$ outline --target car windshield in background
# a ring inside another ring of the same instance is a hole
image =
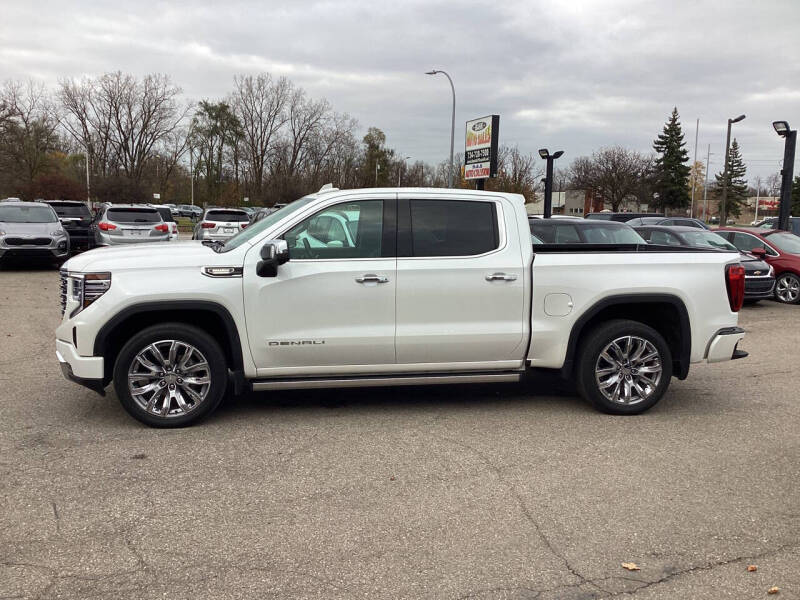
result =
[[[0,223],[49,223],[58,221],[56,214],[50,206],[41,204],[31,203],[30,206],[16,205],[0,205]]]
[[[697,232],[682,232],[681,234],[690,246],[705,247],[735,251],[738,251],[736,247],[716,233],[698,230]]]
[[[48,203],[60,217],[90,217],[91,214],[88,208],[85,204],[60,203],[48,202]]]
[[[249,221],[249,215],[243,211],[209,210],[206,214],[204,220],[209,221],[241,222]]]
[[[110,208],[106,214],[106,218],[112,222],[131,223],[157,223],[162,221],[161,216],[156,209],[132,208]]]
[[[800,255],[800,237],[794,234],[786,232],[781,232],[766,236],[766,239],[772,244],[782,251],[787,253]]]
[[[166,222],[170,222],[174,221],[171,210],[165,207],[159,207],[155,209],[160,215],[162,219]]]
[[[221,251],[225,252],[238,247],[261,233],[289,215],[303,208],[317,197],[310,195],[302,198],[284,206],[257,222],[244,229],[226,241]]]
[[[595,222],[585,221],[575,224],[569,222],[540,219],[529,221],[531,233],[542,243],[549,244],[572,244],[577,243],[600,244],[646,244],[645,240],[637,233],[626,225],[599,220]]]

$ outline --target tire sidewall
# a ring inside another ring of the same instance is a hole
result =
[[[608,414],[625,415],[639,414],[648,410],[660,400],[669,386],[672,376],[672,355],[664,338],[654,329],[637,321],[621,320],[613,320],[594,328],[586,337],[580,349],[577,369],[578,373],[578,388],[582,396],[589,401],[599,410]],[[613,340],[626,335],[634,335],[648,340],[658,351],[661,357],[662,369],[661,379],[653,394],[645,401],[632,405],[615,404],[604,396],[597,385],[595,378],[595,365],[602,349]]]
[[[794,301],[785,301],[781,299],[778,295],[777,289],[779,282],[783,279],[793,279],[799,283],[800,283],[800,277],[792,272],[787,272],[782,274],[776,279],[774,296],[777,302],[787,304],[796,304],[800,303],[800,296],[798,296],[798,299]]]
[[[195,327],[179,323],[169,323],[149,327],[134,336],[123,346],[116,359],[113,376],[114,388],[122,405],[129,414],[141,422],[153,427],[166,428],[176,428],[191,425],[207,416],[217,408],[224,396],[227,386],[227,367],[224,354],[219,345],[209,334]],[[149,344],[162,339],[173,339],[191,344],[203,353],[209,364],[211,383],[209,391],[201,406],[187,414],[179,417],[165,418],[147,413],[132,397],[128,388],[128,373],[131,363],[136,355]]]

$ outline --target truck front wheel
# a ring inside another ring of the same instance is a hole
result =
[[[599,410],[610,414],[627,415],[642,413],[656,404],[666,391],[672,376],[672,359],[670,350],[663,337],[653,328],[636,321],[618,319],[602,323],[591,331],[584,340],[579,351],[577,374],[579,392]]]
[[[114,387],[121,404],[130,415],[147,425],[166,428],[187,426],[210,414],[221,402],[227,386],[227,368],[224,354],[218,343],[207,333],[198,328],[180,323],[168,323],[149,327],[132,337],[119,352],[114,369]]]

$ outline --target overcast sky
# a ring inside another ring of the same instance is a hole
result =
[[[598,1],[578,0],[469,2],[360,0],[319,2],[301,0],[136,2],[3,0],[0,16],[0,79],[35,77],[54,84],[59,79],[119,70],[135,73],[167,72],[190,99],[221,98],[230,90],[234,74],[265,71],[289,77],[315,97],[326,97],[336,110],[356,117],[364,130],[373,125],[385,130],[388,144],[404,156],[433,162],[445,159],[449,151],[451,96],[446,77],[424,75],[431,68],[449,71],[457,91],[456,151],[463,150],[465,120],[493,113],[500,115],[500,141],[532,152],[541,147],[565,150],[564,162],[614,143],[647,152],[674,105],[679,109],[690,155],[694,152],[695,120],[700,118],[698,159],[704,158],[710,143],[712,173],[722,168],[726,119],[745,112],[746,120],[734,126],[751,179],[778,171],[784,145],[771,128],[771,121],[783,118],[800,127],[800,0],[764,0],[701,2],[617,0]]]

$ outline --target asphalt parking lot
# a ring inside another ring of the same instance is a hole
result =
[[[601,415],[567,392],[555,393],[547,380],[521,386],[457,387],[285,392],[254,395],[228,403],[200,426],[181,430],[150,430],[127,416],[111,392],[105,399],[62,378],[55,356],[53,331],[59,319],[57,271],[0,270],[3,329],[0,350],[0,598],[516,598],[799,598],[800,594],[800,384],[800,308],[764,302],[741,313],[748,359],[715,365],[694,365],[687,381],[674,380],[668,396],[647,415],[626,418]],[[627,562],[638,564],[638,572],[621,568]],[[777,596],[767,596],[772,585],[781,589]]]

